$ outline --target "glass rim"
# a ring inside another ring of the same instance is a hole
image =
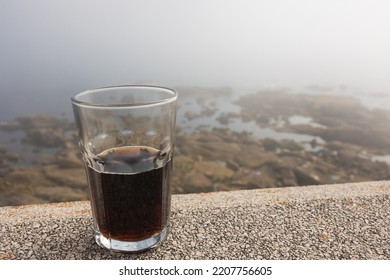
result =
[[[175,90],[167,87],[152,85],[144,85],[130,84],[128,85],[118,85],[106,86],[93,89],[86,90],[78,93],[72,96],[71,100],[74,105],[99,108],[109,108],[132,107],[140,107],[156,105],[160,105],[172,102],[178,99],[178,92]],[[126,89],[134,89],[138,88],[142,89],[163,90],[172,93],[172,96],[167,98],[163,98],[148,102],[122,103],[101,104],[97,103],[82,101],[77,98],[87,94],[92,94],[95,92],[99,92],[107,90]]]

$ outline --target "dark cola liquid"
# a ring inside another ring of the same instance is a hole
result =
[[[170,181],[172,162],[170,159],[163,167],[156,167],[156,161],[160,154],[158,150],[143,146],[137,147],[123,147],[107,150],[97,156],[98,161],[103,171],[99,172],[87,166],[87,174],[91,191],[91,205],[99,231],[107,238],[125,241],[138,241],[148,238],[164,229],[168,222],[170,210]]]

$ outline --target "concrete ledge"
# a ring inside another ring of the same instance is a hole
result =
[[[77,202],[0,208],[0,259],[390,259],[390,181],[348,184],[267,189],[183,195],[174,195],[172,203],[171,233],[160,248],[140,255],[129,255],[108,252],[95,244],[93,237],[89,202]]]

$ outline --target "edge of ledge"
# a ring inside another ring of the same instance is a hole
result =
[[[264,189],[243,190],[209,193],[178,194],[172,196],[172,209],[175,211],[183,211],[195,208],[208,208],[227,207],[236,205],[261,204],[268,204],[281,203],[291,201],[307,201],[315,199],[365,197],[379,195],[390,195],[390,181],[373,181],[367,182],[325,185],[319,185],[299,187],[270,188]],[[91,210],[89,201],[77,201],[73,202],[68,202],[15,206],[0,207],[0,222],[12,221],[16,222],[23,219],[34,219],[76,217],[85,216],[91,216]]]
[[[326,199],[333,198],[337,199],[359,197],[365,197],[379,195],[390,195],[390,181],[371,181],[369,182],[350,183],[340,184],[318,185],[293,187],[271,188],[247,190],[230,191],[224,192],[206,193],[175,195],[175,207],[184,208],[189,206],[193,207],[221,207],[242,204],[270,204],[291,201],[307,201],[317,199]]]

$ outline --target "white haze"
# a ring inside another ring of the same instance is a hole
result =
[[[390,91],[390,1],[360,0],[252,0],[221,1],[213,0],[116,1],[78,0],[0,0],[0,94],[1,102],[0,108],[3,112],[42,105],[42,98],[68,97],[78,91],[88,88],[116,84],[129,84],[139,82],[151,82],[168,86],[186,85],[205,86],[231,86],[237,88],[252,88],[272,86],[297,87],[313,84],[325,86],[347,85],[381,93]],[[20,97],[24,102],[15,103],[16,97]]]

